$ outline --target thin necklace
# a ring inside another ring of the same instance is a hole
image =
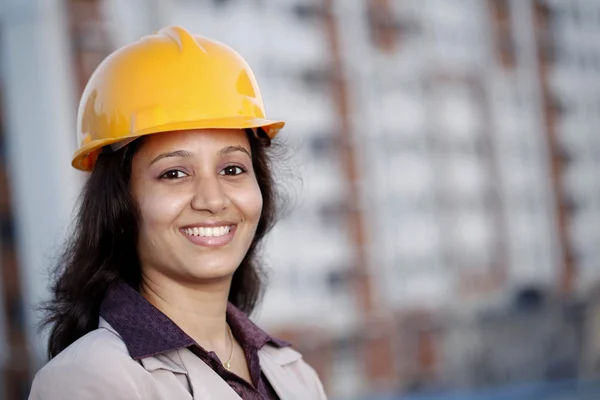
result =
[[[233,358],[234,354],[235,347],[234,344],[234,340],[232,332],[230,327],[228,323],[227,325],[228,331],[231,343],[231,350],[229,358],[226,362],[222,363],[226,370],[230,371],[231,367],[231,362]]]

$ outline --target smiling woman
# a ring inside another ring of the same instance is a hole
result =
[[[52,300],[46,306],[46,323],[52,328],[48,345],[50,362],[36,374],[29,398],[49,400],[62,399],[326,399],[323,388],[315,372],[290,345],[269,335],[249,319],[263,288],[263,274],[256,256],[257,247],[274,223],[276,212],[276,193],[272,175],[269,152],[271,141],[284,123],[266,119],[259,88],[249,67],[237,53],[220,43],[191,34],[179,27],[169,27],[115,52],[101,64],[90,79],[81,99],[78,119],[80,146],[73,158],[73,166],[91,173],[81,195],[78,215],[71,238],[57,268]]]

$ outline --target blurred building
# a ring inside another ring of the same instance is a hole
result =
[[[561,171],[563,203],[569,214],[567,233],[572,250],[571,258],[578,277],[574,285],[578,290],[587,291],[597,280],[599,253],[600,228],[599,221],[599,182],[597,173],[600,154],[599,139],[597,134],[600,87],[600,50],[596,41],[591,39],[599,33],[600,25],[600,3],[588,0],[568,4],[560,1],[547,1],[546,6],[546,30],[543,34],[547,45],[546,51],[550,66],[547,71],[547,95],[556,144],[560,151],[560,161],[563,167]]]
[[[591,0],[441,0],[411,1],[379,0],[129,0],[0,0],[3,112],[0,169],[0,219],[14,221],[16,241],[2,228],[2,279],[0,303],[7,312],[0,314],[0,351],[0,362],[19,358],[29,342],[30,361],[20,369],[21,377],[34,371],[43,360],[43,345],[33,328],[36,317],[28,308],[46,296],[47,267],[66,229],[82,175],[70,171],[67,159],[75,147],[74,122],[76,99],[94,68],[110,51],[169,24],[179,24],[196,33],[218,39],[238,50],[254,68],[270,115],[289,122],[280,138],[291,151],[291,159],[283,159],[278,174],[291,201],[289,211],[268,239],[265,256],[272,280],[257,319],[270,330],[294,342],[320,373],[332,398],[349,399],[366,395],[424,388],[503,384],[520,379],[544,379],[579,357],[578,319],[564,316],[562,304],[584,298],[599,283],[600,237],[600,139],[594,134],[600,103],[600,48],[595,39],[600,31],[600,2]],[[538,313],[512,315],[512,300],[524,286],[549,295]],[[539,361],[560,339],[567,343],[554,362]],[[529,373],[501,379],[508,368]],[[530,332],[528,345],[514,341]]]

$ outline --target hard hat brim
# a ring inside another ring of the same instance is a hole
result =
[[[128,138],[132,138],[159,133],[174,131],[194,129],[234,129],[263,128],[266,134],[272,139],[285,125],[285,121],[276,121],[260,118],[255,118],[244,116],[227,118],[176,122],[152,127],[111,138],[92,141],[83,145],[74,153],[71,165],[75,168],[82,171],[91,171],[93,168],[98,155],[101,149],[105,146],[116,143]]]

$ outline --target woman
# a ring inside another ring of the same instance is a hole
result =
[[[73,235],[62,258],[47,321],[52,326],[48,347],[51,360],[35,377],[29,399],[53,400],[64,399],[326,399],[317,375],[288,344],[268,335],[246,317],[254,308],[261,291],[261,271],[256,260],[256,248],[275,220],[275,194],[267,151],[268,144],[285,123],[265,119],[263,103],[252,70],[235,51],[217,42],[190,34],[181,27],[170,27],[112,53],[94,72],[81,98],[78,121],[80,146],[71,162],[75,168],[92,172],[83,190]]]

